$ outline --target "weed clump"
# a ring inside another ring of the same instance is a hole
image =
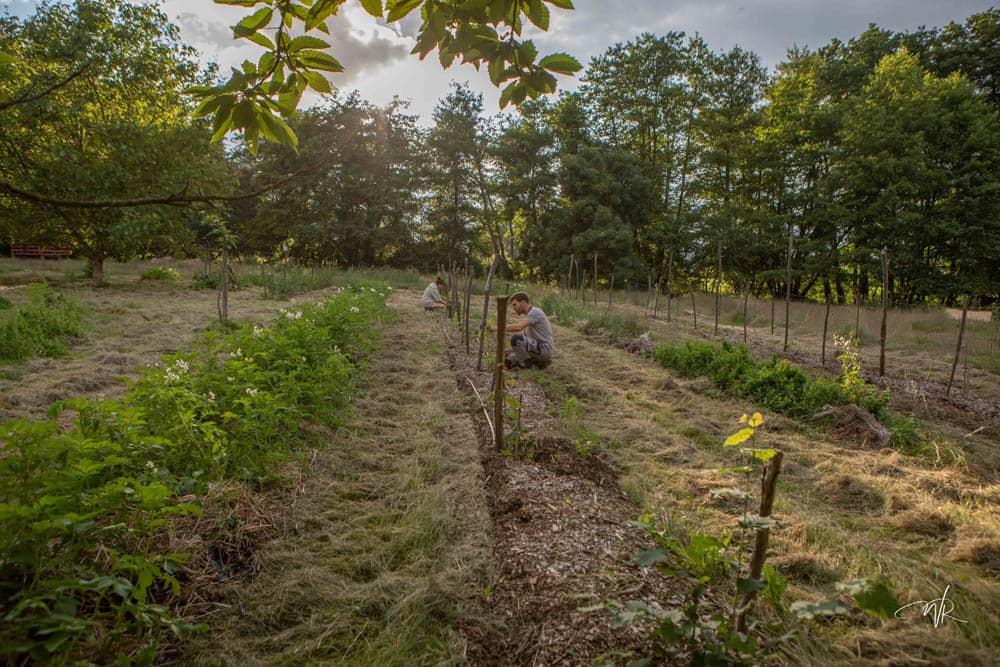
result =
[[[29,303],[18,308],[7,308],[5,313],[0,319],[0,361],[19,361],[33,356],[54,357],[64,354],[67,340],[83,335],[83,309],[80,305],[60,294],[44,283],[28,285]]]
[[[177,282],[181,277],[180,273],[175,269],[169,267],[157,266],[153,266],[143,271],[140,275],[140,281]]]

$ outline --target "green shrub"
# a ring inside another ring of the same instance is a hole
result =
[[[165,631],[182,635],[196,627],[172,613],[167,604],[179,594],[181,583],[175,575],[188,556],[165,551],[165,532],[177,517],[200,513],[199,497],[222,480],[240,479],[253,484],[264,483],[308,444],[301,432],[303,422],[335,426],[345,419],[361,361],[376,342],[372,322],[385,316],[384,300],[389,292],[384,286],[350,289],[323,303],[286,310],[268,327],[244,327],[228,334],[207,333],[189,350],[166,357],[129,386],[122,401],[71,400],[52,405],[47,422],[31,423],[23,420],[0,425],[0,592],[0,662],[75,663],[81,658],[101,664],[113,663],[118,652],[152,651]],[[68,410],[73,418],[69,428],[57,419]]]
[[[755,362],[743,346],[734,347],[727,342],[717,345],[711,343],[689,342],[683,346],[659,345],[653,352],[653,359],[662,366],[673,369],[685,377],[708,377],[714,386],[727,393],[748,398],[758,405],[774,411],[796,417],[805,417],[816,413],[825,405],[840,405],[855,403],[867,409],[878,418],[884,418],[889,397],[888,393],[877,389],[862,379],[856,356],[847,351],[841,357],[843,371],[837,382],[822,378],[812,380],[800,369],[786,360],[774,358],[764,363]]]
[[[12,302],[8,299],[0,295],[0,310],[10,310],[13,306]]]
[[[68,339],[83,335],[83,308],[43,283],[36,283],[28,286],[29,302],[25,305],[9,311],[0,321],[0,361],[19,361],[33,356],[54,357],[65,353],[65,345]]]
[[[141,281],[153,281],[174,282],[178,281],[181,277],[180,273],[175,269],[169,267],[159,266],[154,266],[148,268],[141,273],[140,278]]]
[[[576,302],[564,299],[554,294],[545,294],[542,299],[541,306],[542,310],[550,317],[554,317],[564,324],[571,326],[577,321],[582,320],[586,320],[589,316],[589,312]]]

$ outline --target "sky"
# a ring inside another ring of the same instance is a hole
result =
[[[846,41],[864,31],[870,23],[895,31],[909,31],[921,26],[940,27],[992,7],[988,0],[574,0],[577,9],[569,11],[551,7],[550,31],[526,29],[523,37],[533,39],[541,55],[563,51],[576,57],[584,66],[614,43],[628,41],[644,31],[659,34],[674,31],[701,35],[714,51],[724,51],[738,45],[757,54],[764,65],[771,69],[784,59],[787,49],[794,45],[816,48],[835,38]],[[485,68],[478,73],[470,64],[443,70],[433,52],[424,62],[409,54],[420,22],[416,12],[399,23],[387,26],[366,14],[355,0],[350,0],[331,22],[332,52],[346,68],[346,72],[330,76],[331,84],[344,92],[357,89],[365,99],[382,106],[395,95],[413,102],[409,112],[419,115],[422,124],[430,124],[434,106],[447,92],[451,82],[465,82],[484,95],[484,110],[488,115],[498,111],[499,91],[491,86]],[[256,61],[261,50],[245,40],[233,41],[230,27],[249,11],[245,8],[216,5],[210,0],[159,0],[163,11],[180,27],[182,39],[197,48],[203,60],[218,62],[224,72],[248,58]],[[33,0],[0,0],[0,9],[22,16],[30,14],[37,3]],[[573,90],[579,84],[574,78],[558,76],[560,89]]]

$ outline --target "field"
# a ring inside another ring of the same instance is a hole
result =
[[[718,571],[704,576],[703,615],[730,608],[736,584],[727,566],[746,536],[737,525],[740,504],[721,490],[734,486],[734,475],[716,471],[740,464],[739,450],[722,444],[760,406],[720,389],[706,377],[685,377],[621,346],[647,331],[654,345],[713,340],[711,296],[697,297],[698,329],[694,329],[690,295],[672,303],[671,321],[643,318],[645,294],[615,294],[610,318],[604,292],[595,308],[552,290],[531,289],[539,304],[546,295],[565,314],[553,317],[558,354],[550,369],[509,373],[506,447],[498,452],[491,439],[491,372],[477,370],[475,343],[468,354],[455,325],[418,307],[421,277],[412,272],[288,272],[263,286],[252,284],[257,267],[239,267],[244,287],[230,294],[230,316],[239,323],[261,326],[364,280],[389,282],[391,316],[373,321],[381,340],[370,350],[344,423],[303,425],[302,445],[269,484],[227,480],[202,497],[203,517],[166,524],[173,546],[195,554],[180,572],[181,595],[159,590],[154,596],[190,623],[208,626],[183,638],[150,632],[120,645],[135,660],[151,644],[171,664],[625,664],[652,651],[650,619],[613,626],[614,612],[629,601],[663,612],[691,607],[691,583],[677,571],[697,572],[698,540],[731,538]],[[764,412],[755,445],[784,453],[767,560],[787,586],[754,609],[756,638],[792,634],[747,662],[769,656],[783,664],[991,664],[1000,638],[1000,404],[996,359],[972,355],[953,394],[944,397],[958,323],[945,312],[899,312],[890,319],[888,423],[907,436],[886,447],[865,446],[821,420]],[[110,265],[107,288],[95,291],[79,279],[76,263],[1,260],[0,293],[15,307],[28,302],[27,283],[44,280],[82,309],[83,332],[67,339],[64,356],[27,358],[0,366],[0,419],[44,419],[50,403],[74,397],[119,398],[127,392],[121,378],[137,379],[162,357],[188,348],[217,321],[215,292],[190,286],[204,268],[197,261]],[[839,583],[862,579],[885,581],[898,605],[941,597],[946,585],[954,608],[937,626],[917,610],[883,619],[865,611]],[[822,306],[793,305],[791,359],[812,378],[836,379],[840,366],[830,342],[825,367],[819,363]],[[770,334],[769,304],[755,304],[750,324],[751,355],[762,362],[781,349],[781,324]],[[862,311],[862,374],[874,380],[877,313]],[[655,530],[634,523],[641,514],[675,550],[662,568],[634,563],[634,554],[656,548]],[[790,612],[794,602],[840,599],[845,613],[807,621]],[[78,639],[62,657],[102,662],[107,656],[100,637]],[[742,301],[732,299],[720,318],[725,337],[742,342]],[[676,639],[659,662],[685,662],[706,645]],[[855,318],[846,306],[831,317],[831,331],[843,335]],[[140,279],[153,266],[177,269],[176,280]],[[707,646],[716,627],[703,619],[696,623]],[[976,322],[988,342],[992,322]]]

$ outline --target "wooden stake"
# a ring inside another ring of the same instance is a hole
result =
[[[793,246],[793,227],[790,223],[789,228],[786,269],[786,287],[785,310],[784,337],[783,350],[787,355],[790,321],[790,305],[791,283],[792,260]]]
[[[471,342],[470,335],[471,301],[472,282],[475,269],[471,266],[467,266],[467,278],[465,298],[464,309],[465,320],[464,333],[466,352],[469,355]]]
[[[715,302],[714,327],[713,335],[718,336],[719,324],[721,301],[721,284],[722,262],[722,243],[719,239],[717,246],[717,272],[716,279]]]
[[[484,306],[482,311],[479,329],[479,343],[477,359],[477,370],[482,371],[483,367],[484,343],[486,323],[488,315],[489,305],[489,301],[493,278],[497,269],[499,262],[499,256],[494,254],[487,277],[484,289]]]
[[[668,266],[667,289],[667,322],[671,321],[672,284],[673,249],[669,253]]]
[[[772,459],[768,462],[763,475],[761,500],[759,516],[765,518],[771,515],[776,488],[776,483],[780,471],[783,455],[779,450]],[[750,579],[760,580],[769,541],[769,527],[755,531],[755,543],[750,563],[749,574]],[[743,596],[736,611],[736,629],[740,632],[746,632],[746,613],[757,591],[751,591]]]
[[[748,345],[748,313],[749,287],[749,283],[745,287],[744,296],[743,321],[743,335],[744,345]]]
[[[826,293],[826,303],[824,319],[822,344],[821,357],[821,365],[825,366],[827,337],[828,331],[828,325],[831,307],[832,295],[829,286],[827,286]]]
[[[963,309],[955,355],[946,391],[946,396],[948,396],[952,387],[955,375],[959,362],[962,349],[964,333],[965,329],[970,298],[966,293],[963,298]]]
[[[608,309],[610,310],[612,306],[612,295],[614,287],[615,277],[613,272],[611,278],[610,286],[608,296]]]
[[[880,333],[880,349],[879,372],[880,377],[884,376],[885,372],[885,356],[888,302],[888,265],[887,248],[883,247],[880,254],[881,255],[883,274],[882,297],[882,315]]]
[[[597,253],[595,253],[594,256],[593,289],[594,307],[596,311],[597,305],[598,294],[597,267],[597,259],[598,261]]]
[[[693,289],[691,293],[692,306],[694,322],[694,328],[696,329],[698,328],[697,323],[697,315],[695,295],[695,290]]]
[[[498,450],[503,449],[504,439],[504,372],[506,325],[506,316],[508,297],[505,295],[496,297],[497,319],[497,337],[494,391],[494,437],[495,445]]]

